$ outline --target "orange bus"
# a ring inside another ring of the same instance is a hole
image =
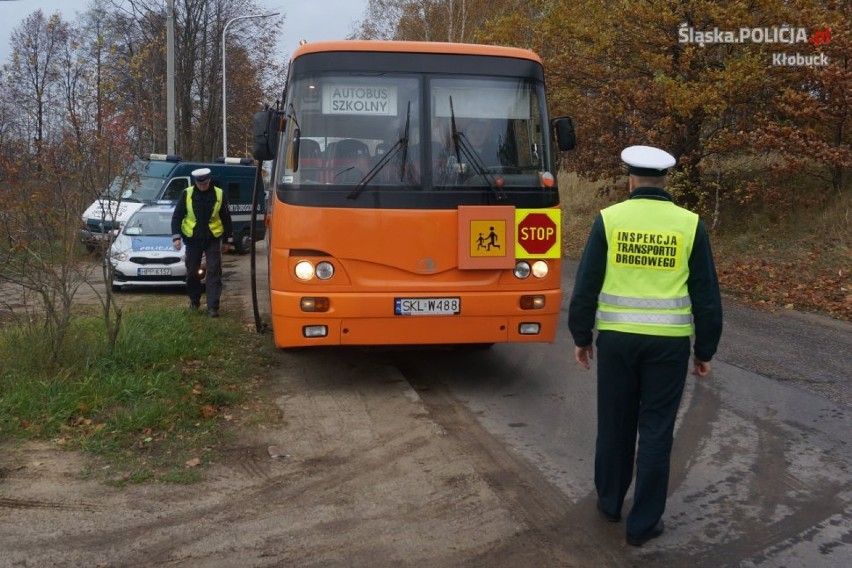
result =
[[[273,161],[266,216],[271,322],[277,347],[412,344],[492,344],[502,342],[553,342],[561,303],[561,216],[554,170],[554,148],[546,103],[541,58],[528,50],[480,45],[417,42],[343,41],[305,44],[293,53],[280,107],[260,112],[254,118],[254,158]],[[553,121],[561,150],[573,147],[573,125],[567,117]]]

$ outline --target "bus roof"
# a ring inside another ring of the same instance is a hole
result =
[[[346,51],[416,53],[452,54],[456,55],[477,55],[526,59],[542,64],[540,57],[532,51],[520,48],[477,44],[471,44],[440,42],[365,40],[346,40],[344,41],[328,41],[304,44],[297,48],[293,54],[292,59],[311,53]]]

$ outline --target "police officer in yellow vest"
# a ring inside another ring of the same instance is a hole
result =
[[[722,307],[717,277],[707,232],[698,215],[675,205],[664,188],[668,168],[676,164],[675,158],[661,149],[645,146],[630,146],[620,156],[628,166],[630,199],[604,209],[596,218],[583,253],[569,307],[568,325],[574,341],[576,362],[588,370],[594,355],[593,328],[597,326],[597,405],[598,419],[594,473],[598,510],[609,521],[618,523],[626,494],[632,482],[635,457],[636,477],[633,505],[626,520],[626,539],[629,545],[640,546],[664,532],[662,517],[666,503],[674,425],[688,370],[690,354],[690,336],[694,334],[693,375],[707,377],[722,332]]]
[[[199,309],[202,286],[198,274],[202,259],[202,255],[206,255],[206,291],[207,313],[209,317],[218,317],[222,284],[221,253],[232,249],[232,224],[228,206],[227,197],[221,188],[213,186],[210,177],[212,171],[208,168],[200,168],[191,172],[195,182],[193,186],[188,187],[177,201],[171,224],[174,248],[179,250],[181,238],[186,245],[186,259],[187,279],[186,283],[190,310]]]

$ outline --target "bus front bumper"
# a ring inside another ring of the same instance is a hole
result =
[[[272,325],[277,347],[344,345],[408,345],[522,342],[551,342],[555,340],[561,297],[561,290],[485,293],[476,295],[461,294],[461,313],[453,315],[394,315],[394,303],[399,294],[323,294],[329,301],[329,309],[325,312],[304,312],[301,308],[301,299],[309,295],[272,291]],[[520,308],[521,296],[543,296],[544,308],[525,310]],[[453,296],[453,294],[432,294],[419,296],[437,297]]]

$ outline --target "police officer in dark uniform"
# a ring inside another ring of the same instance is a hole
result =
[[[634,502],[626,521],[626,539],[629,545],[640,546],[664,532],[662,517],[666,503],[674,425],[688,370],[690,354],[690,337],[694,332],[693,375],[707,377],[722,331],[721,297],[707,231],[697,215],[675,205],[664,188],[668,168],[676,164],[674,157],[661,149],[645,146],[630,146],[620,156],[628,164],[630,199],[602,210],[594,222],[579,267],[569,309],[568,325],[576,346],[575,359],[588,370],[593,355],[593,327],[598,327],[597,400],[598,421],[595,462],[595,481],[598,509],[608,521],[619,522],[624,499],[633,479],[634,457],[636,468]]]
[[[228,207],[227,197],[221,188],[213,186],[210,176],[212,171],[208,168],[200,168],[190,172],[196,182],[182,193],[176,204],[171,223],[174,248],[179,251],[181,238],[186,245],[186,254],[185,263],[187,271],[186,283],[190,310],[199,309],[202,287],[198,273],[202,260],[202,255],[206,255],[206,288],[207,316],[218,317],[222,284],[221,253],[232,249],[232,223]]]

